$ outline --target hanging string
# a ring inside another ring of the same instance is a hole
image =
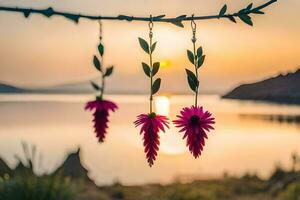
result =
[[[149,42],[150,46],[149,44],[150,64],[150,68],[152,72],[153,67],[152,56],[152,46],[153,30],[152,32],[154,24],[153,23],[153,19],[151,14],[150,17],[150,21],[148,25],[149,29],[149,40],[150,40]],[[150,113],[154,112],[153,111],[153,105],[152,107],[153,101],[153,96],[152,92],[153,78],[152,74],[151,72],[150,80]]]
[[[196,32],[197,26],[194,20],[194,13],[192,16],[191,25],[193,37],[192,38],[192,42],[195,43],[197,39],[196,38]]]
[[[100,46],[103,48],[104,48],[103,43],[103,25],[101,20],[98,20],[99,28],[99,43],[98,50]],[[100,95],[102,99],[103,97],[103,96],[105,85],[105,73],[104,75],[103,71],[100,72],[102,73],[101,80],[101,86],[100,90],[101,94]],[[103,67],[104,63],[104,59],[102,54],[101,56],[101,64]]]
[[[100,20],[98,20],[99,28],[99,37],[100,43],[102,43],[103,35],[102,29],[103,29],[102,21]]]
[[[196,75],[197,81],[198,79],[198,74],[197,61],[198,57],[197,59],[196,46],[196,42],[197,40],[196,35],[197,25],[194,20],[194,15],[193,13],[191,22],[192,34],[192,38],[191,40],[193,44],[193,50],[194,60],[194,64]],[[195,106],[197,106],[199,85],[199,83],[197,87],[196,86],[195,97]]]

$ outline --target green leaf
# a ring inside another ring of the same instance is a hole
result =
[[[193,72],[188,69],[185,69],[186,71],[187,76],[196,83],[198,82],[198,80],[196,76]]]
[[[185,69],[186,71],[188,83],[191,89],[195,92],[197,91],[197,88],[199,84],[199,82],[197,78],[193,72],[187,69]]]
[[[247,10],[246,9],[242,9],[237,13],[240,14],[247,14]]]
[[[203,50],[202,47],[199,47],[197,50],[197,55],[198,59],[200,56],[201,58],[203,54]]]
[[[104,47],[102,43],[101,42],[98,46],[98,50],[100,55],[103,56],[104,52]]]
[[[181,15],[177,17],[176,18],[176,19],[181,20],[185,18],[186,18],[187,15]]]
[[[53,7],[50,7],[40,12],[42,13],[42,14],[47,17],[51,17],[53,15],[54,11],[52,8]]]
[[[227,5],[225,4],[222,8],[219,13],[219,18],[225,15],[225,14],[227,10]]]
[[[109,67],[106,69],[106,71],[104,75],[105,77],[110,76],[113,72],[113,66]]]
[[[193,62],[195,62],[195,58],[193,53],[189,50],[187,50],[187,55],[189,60],[192,64],[196,64]]]
[[[243,15],[239,15],[239,18],[245,23],[251,26],[253,26],[253,21],[252,23],[251,17],[245,14],[241,14]]]
[[[179,27],[183,28],[184,26],[182,22],[183,19],[186,18],[186,15],[181,15],[177,17],[176,16],[175,21],[174,19],[171,23]]]
[[[63,15],[64,17],[70,20],[75,22],[76,23],[80,22],[79,21],[79,17],[80,18],[78,15],[70,14],[67,13]]]
[[[93,62],[93,63],[95,67],[98,71],[101,71],[101,65],[99,59],[98,60],[97,56],[94,55]]]
[[[204,55],[199,58],[198,59],[197,64],[197,68],[200,68],[203,64],[205,60],[205,55]]]
[[[159,91],[161,83],[161,79],[159,78],[155,80],[152,86],[152,95],[153,95]]]
[[[28,10],[24,10],[23,13],[25,18],[28,18],[31,12]]]
[[[118,19],[123,20],[132,21],[133,16],[132,18],[132,16],[120,15],[119,14]]]
[[[138,38],[141,48],[147,53],[149,54],[150,53],[149,50],[149,46],[147,42],[143,39],[142,38]]]
[[[251,13],[258,14],[265,14],[265,13],[259,10],[254,10],[250,12],[253,12]]]
[[[179,27],[184,28],[184,26],[182,22],[183,21],[171,21],[173,22],[169,22]]]
[[[142,65],[144,73],[149,77],[150,77],[150,73],[151,71],[149,65],[143,62],[142,61]]]
[[[228,19],[233,22],[236,23],[236,21],[234,17],[230,15],[226,17],[228,18]]]
[[[151,53],[154,52],[157,42],[156,41],[153,45],[152,43],[151,49]]]
[[[194,90],[195,94],[197,91],[197,87],[195,82],[191,79],[189,78],[191,77],[187,77],[188,82],[189,86],[193,92]]]
[[[153,17],[153,19],[158,20],[163,18],[167,15],[160,15]]]
[[[100,91],[98,90],[102,90],[101,89],[97,84],[92,81],[90,82],[92,86],[94,89]]]
[[[118,18],[122,20],[126,20],[128,17],[129,16],[123,15],[119,15]]]
[[[155,62],[153,65],[152,72],[152,76],[155,76],[157,72],[158,72],[160,67],[160,63],[159,62]]]
[[[250,3],[246,8],[246,10],[249,10],[247,11],[251,10],[251,9],[253,5],[253,3]]]

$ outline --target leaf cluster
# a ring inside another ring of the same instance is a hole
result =
[[[160,63],[158,62],[154,62],[151,67],[146,63],[142,62],[142,67],[144,72],[146,76],[152,79],[158,72],[160,68]],[[151,56],[154,51],[156,47],[157,42],[155,42],[150,46],[147,41],[142,38],[138,38],[140,46],[144,51],[145,52]],[[151,87],[151,94],[153,95],[159,91],[161,83],[161,78],[157,78],[153,83]]]
[[[188,50],[187,51],[187,56],[189,60],[195,67],[196,71],[204,64],[205,58],[205,54],[204,56],[202,47],[199,47],[195,53],[195,56],[194,53],[192,51]],[[196,94],[199,86],[199,81],[196,75],[191,70],[187,69],[185,69],[186,71],[188,84],[192,91],[194,91]]]
[[[218,18],[222,18],[223,17],[227,18],[231,21],[235,23],[237,22],[236,19],[237,16],[240,20],[248,25],[253,26],[253,22],[251,16],[250,18],[250,14],[263,14],[265,13],[261,11],[260,7],[254,8],[253,7],[253,3],[250,3],[247,7],[242,9],[236,13],[234,14],[227,14],[226,16],[227,9],[227,5],[225,4],[221,9],[219,12],[219,14]]]
[[[114,67],[112,66],[110,66],[104,69],[103,68],[101,61],[103,57],[104,53],[104,46],[101,42],[98,46],[98,52],[100,56],[99,58],[97,55],[94,55],[93,60],[93,64],[96,69],[100,72],[102,73],[102,78],[108,77],[112,75]],[[92,87],[96,90],[99,91],[101,90],[101,87],[96,83],[95,82],[91,82]]]

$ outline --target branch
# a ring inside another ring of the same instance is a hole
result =
[[[269,1],[257,7],[253,8],[251,3],[245,8],[235,13],[231,14],[226,14],[227,8],[225,4],[217,15],[199,16],[193,16],[187,17],[187,15],[182,15],[175,18],[165,18],[165,15],[161,15],[152,17],[139,17],[123,15],[115,16],[87,15],[56,11],[51,7],[44,9],[23,8],[15,7],[10,7],[0,6],[0,11],[23,13],[27,19],[31,14],[39,14],[50,18],[55,15],[64,17],[77,23],[78,23],[80,18],[83,18],[91,20],[115,20],[138,21],[145,21],[149,22],[150,21],[171,23],[180,27],[183,27],[182,21],[201,20],[217,19],[226,18],[236,23],[236,17],[240,18],[244,22],[252,26],[253,24],[251,19],[250,14],[265,14],[261,10],[278,1],[276,0],[269,0]]]

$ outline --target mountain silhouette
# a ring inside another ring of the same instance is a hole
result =
[[[281,74],[275,77],[270,78],[265,80],[253,83],[240,85],[222,97],[225,98],[231,99],[250,100],[258,100],[275,102],[280,103],[296,104],[300,104],[300,69],[296,70],[298,71],[284,75]]]

